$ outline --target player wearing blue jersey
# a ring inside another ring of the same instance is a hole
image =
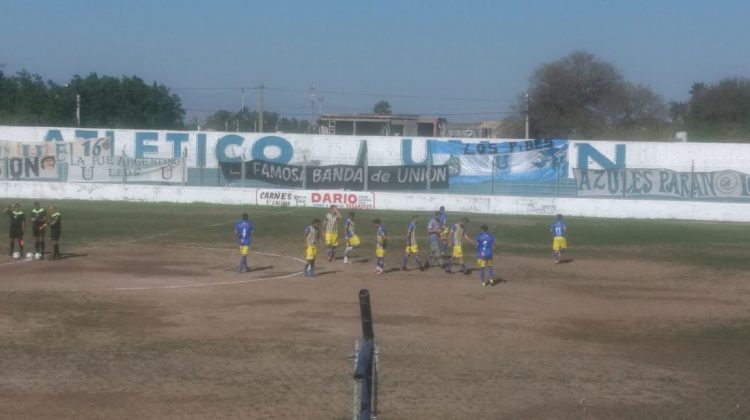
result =
[[[375,218],[372,222],[376,232],[376,246],[375,250],[376,260],[375,274],[383,274],[384,270],[384,259],[385,253],[387,246],[387,234],[384,226],[379,218]]]
[[[247,213],[243,213],[240,220],[236,222],[234,231],[239,244],[240,254],[240,261],[238,269],[238,272],[243,273],[248,272],[247,258],[251,241],[251,236],[253,233],[253,224],[249,221],[249,217]]]
[[[419,216],[415,215],[412,219],[411,223],[407,226],[406,243],[402,266],[402,270],[407,270],[409,259],[411,255],[415,255],[415,260],[419,269],[422,270],[429,268],[429,264],[427,261],[423,266],[419,254],[419,248],[416,239],[416,228]]]
[[[305,276],[311,277],[315,277],[315,262],[317,251],[317,246],[320,234],[320,226],[321,222],[319,218],[315,218],[310,225],[306,227],[304,232],[305,248],[305,255],[306,263],[304,269]]]
[[[493,260],[493,256],[496,249],[495,240],[494,236],[488,232],[488,226],[483,224],[480,228],[480,233],[476,236],[475,243],[476,247],[477,263],[480,270],[480,279],[483,286],[492,285],[494,281]],[[489,279],[485,282],[485,270],[488,269]]]
[[[567,232],[567,225],[563,219],[563,215],[558,214],[555,221],[551,224],[550,228],[553,238],[553,252],[555,264],[559,264],[561,255],[567,248],[567,242],[566,238]]]
[[[354,211],[350,211],[344,223],[344,229],[346,241],[346,245],[344,259],[343,261],[346,265],[349,261],[349,257],[352,251],[359,246],[361,242],[359,237],[356,233],[355,215]]]

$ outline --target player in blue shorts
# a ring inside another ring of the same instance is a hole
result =
[[[475,241],[477,260],[477,265],[480,270],[480,279],[483,286],[491,285],[494,283],[493,256],[496,249],[495,240],[494,236],[488,232],[488,226],[483,224],[480,228],[480,232],[476,237]],[[485,270],[488,269],[489,279],[485,282]]]
[[[344,223],[344,228],[346,243],[345,255],[343,260],[344,264],[348,264],[350,255],[353,250],[359,247],[361,241],[359,237],[356,232],[355,211],[350,211]]]
[[[384,226],[379,218],[375,218],[372,222],[374,227],[376,231],[376,246],[375,250],[376,260],[375,274],[384,274],[384,259],[387,246],[387,234]]]
[[[567,242],[566,238],[567,232],[567,226],[561,214],[558,214],[555,221],[550,225],[550,231],[553,236],[553,252],[555,265],[560,263],[561,254],[567,249]]]
[[[248,272],[247,258],[251,241],[251,236],[253,233],[253,224],[249,221],[249,217],[247,213],[243,213],[240,220],[236,222],[234,231],[238,241],[240,250],[240,261],[238,269],[238,272],[243,273]]]
[[[315,261],[317,253],[317,247],[320,237],[320,227],[321,223],[320,219],[316,218],[306,227],[304,232],[305,248],[305,259],[306,263],[304,269],[305,276],[310,277],[316,277],[315,270]]]
[[[411,255],[414,255],[418,268],[423,271],[430,267],[427,261],[423,266],[419,254],[419,248],[416,239],[416,228],[419,216],[415,215],[407,227],[406,244],[404,255],[403,257],[402,270],[407,270],[409,259]]]

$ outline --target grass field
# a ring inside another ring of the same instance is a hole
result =
[[[410,212],[357,211],[358,231],[364,243],[354,264],[320,262],[320,276],[314,280],[302,278],[303,227],[325,210],[205,205],[64,201],[55,203],[63,214],[62,261],[19,262],[4,257],[0,264],[0,388],[0,418],[348,418],[352,403],[349,352],[360,331],[356,298],[359,288],[371,289],[376,334],[381,348],[381,418],[488,418],[666,418],[750,418],[747,356],[750,352],[750,297],[746,283],[750,276],[750,224],[569,218],[570,264],[552,265],[548,217],[455,214],[449,211],[449,220],[468,215],[472,235],[485,223],[500,242],[495,272],[503,281],[493,288],[481,288],[477,275],[448,275],[437,269],[372,275],[372,218],[381,217],[391,237],[385,268],[398,267]],[[256,227],[248,275],[237,275],[232,223],[246,210]],[[419,213],[423,233],[430,213]],[[7,238],[7,223],[1,223],[0,234]],[[31,203],[21,201],[28,215]]]

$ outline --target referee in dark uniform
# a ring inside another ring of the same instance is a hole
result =
[[[12,256],[15,248],[15,243],[18,242],[20,254],[24,256],[24,241],[25,219],[25,215],[21,208],[20,203],[15,203],[13,207],[9,206],[5,209],[5,213],[9,215],[10,223],[9,231],[10,245],[9,256]]]
[[[52,259],[59,259],[61,255],[59,248],[59,239],[61,235],[62,222],[62,218],[61,213],[57,210],[55,206],[49,206],[49,213],[47,225],[50,229],[51,238],[53,246],[53,250]]]
[[[34,238],[35,252],[40,255],[40,259],[44,259],[45,247],[45,231],[43,227],[45,225],[47,216],[47,210],[41,206],[39,202],[35,201],[31,210],[32,232]]]

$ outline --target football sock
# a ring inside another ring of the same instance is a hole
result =
[[[421,260],[419,256],[416,256],[415,259],[418,267],[423,267]]]
[[[40,253],[43,255],[45,252],[45,242],[46,241],[42,240],[40,242]]]
[[[53,248],[53,255],[58,256],[60,255],[59,249],[59,245],[55,244]]]
[[[452,265],[453,265],[452,261],[449,261],[447,264],[446,270],[449,271],[453,270],[452,269]]]
[[[485,276],[485,269],[486,268],[482,267],[480,269],[480,279],[483,283],[484,282]]]
[[[11,256],[13,252],[15,247],[15,240],[11,240],[10,243],[10,250],[9,254],[11,254]]]
[[[403,261],[402,266],[405,267],[407,266],[409,258],[408,254],[405,254],[403,258]]]
[[[35,243],[35,252],[38,253],[40,252],[40,241],[36,240]]]
[[[462,263],[461,266],[462,271],[465,272],[467,271],[467,268],[465,263]]]
[[[489,280],[492,281],[494,280],[494,271],[492,266],[488,267],[489,275]]]

